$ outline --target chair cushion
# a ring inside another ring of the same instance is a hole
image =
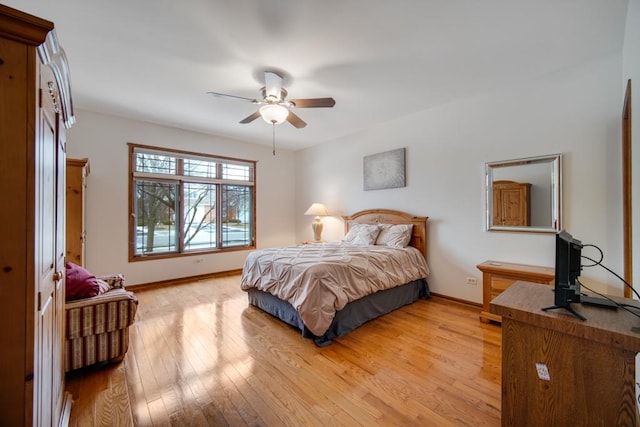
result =
[[[66,262],[66,277],[65,281],[66,301],[70,301],[80,299],[92,297],[104,293],[109,289],[109,285],[104,281],[97,278],[88,271],[82,267],[70,262]]]
[[[113,289],[94,297],[65,303],[66,319],[66,339],[73,339],[84,336],[97,335],[121,329],[126,329],[134,323],[138,304],[136,296],[131,292],[124,289]]]

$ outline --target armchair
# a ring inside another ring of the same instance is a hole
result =
[[[125,290],[123,275],[97,277],[109,284],[109,290],[96,296],[67,302],[65,306],[66,325],[65,330],[65,368],[66,372],[105,361],[118,362],[124,358],[129,346],[129,328],[134,322],[137,309],[138,301],[133,293]]]

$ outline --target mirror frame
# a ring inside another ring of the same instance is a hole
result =
[[[562,229],[561,209],[562,203],[562,154],[548,155],[485,163],[485,183],[486,203],[485,207],[486,223],[486,231],[492,231],[526,232],[541,233],[556,233]],[[493,171],[498,168],[502,167],[523,165],[535,163],[550,163],[551,169],[552,200],[551,207],[551,223],[548,227],[532,226],[502,226],[493,224]]]

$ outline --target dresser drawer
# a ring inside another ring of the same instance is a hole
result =
[[[483,274],[483,310],[480,315],[480,320],[487,323],[491,321],[501,322],[501,317],[497,315],[490,313],[489,308],[490,302],[517,281],[524,281],[552,285],[554,282],[554,268],[541,266],[521,264],[509,263],[497,261],[486,261],[476,266]]]
[[[505,290],[510,286],[517,280],[504,277],[496,276],[491,276],[490,283],[491,293],[495,296],[499,294]]]

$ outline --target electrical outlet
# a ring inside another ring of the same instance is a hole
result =
[[[472,277],[468,277],[467,280],[467,285],[477,286],[477,279]]]
[[[536,369],[540,380],[549,381],[550,381],[550,377],[549,373],[548,368],[545,363],[536,363]]]

